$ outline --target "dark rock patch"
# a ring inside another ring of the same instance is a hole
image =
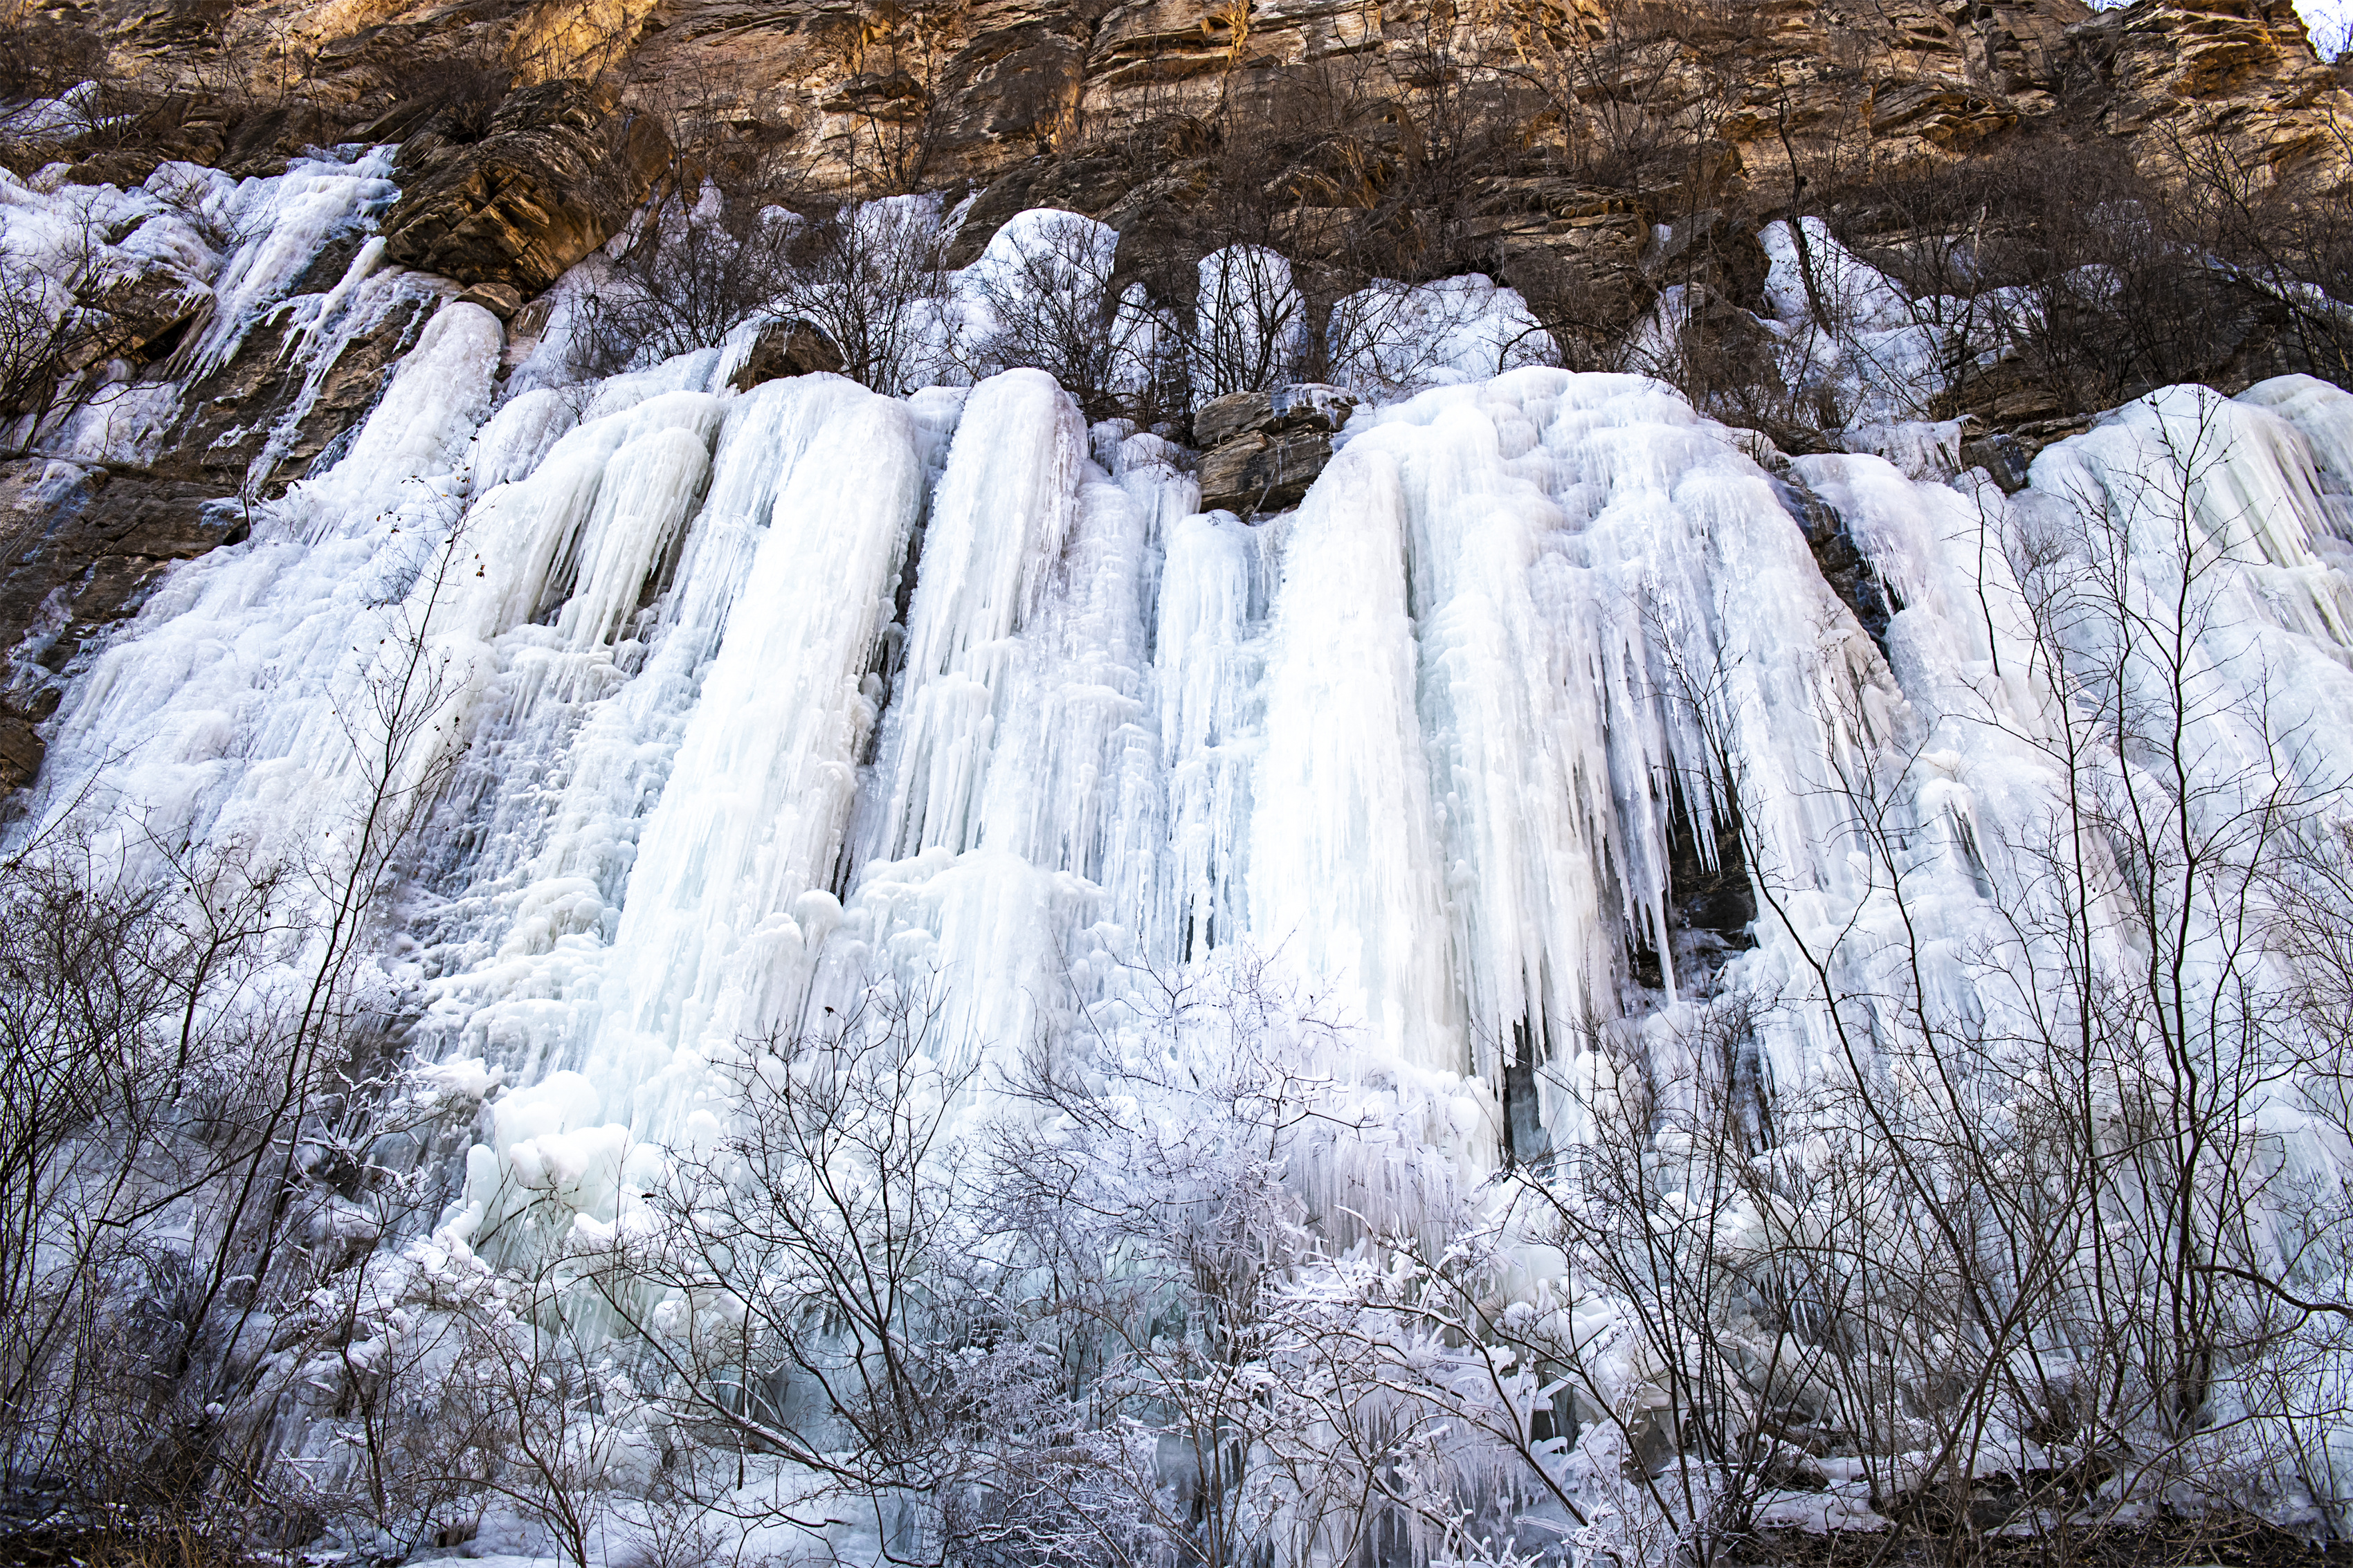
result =
[[[840,372],[845,360],[839,347],[821,327],[806,320],[796,318],[766,324],[758,332],[750,355],[730,382],[737,391],[747,391],[768,381],[812,374]]]
[[[665,167],[672,150],[667,134],[652,116],[624,113],[612,89],[555,80],[519,91],[501,104],[480,141],[457,144],[428,128],[403,144],[398,163],[404,195],[384,222],[389,259],[470,285],[501,284],[526,297],[537,294],[620,229]]]

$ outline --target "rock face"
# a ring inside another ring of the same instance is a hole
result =
[[[1296,506],[1333,457],[1333,437],[1356,407],[1356,399],[1342,389],[1320,384],[1297,384],[1271,391],[1237,394],[1206,403],[1193,416],[1194,441],[1205,450],[1198,470],[1202,507],[1248,515]]]
[[[1954,158],[2014,128],[2069,122],[2126,140],[2153,167],[2179,132],[2219,128],[2268,176],[2341,184],[2347,161],[2327,132],[2330,114],[2353,114],[2353,100],[2314,55],[2288,0],[2144,0],[2096,15],[2081,0],[1712,0],[1646,9],[1588,0],[1534,0],[1498,8],[1328,0],[235,0],[195,8],[95,0],[116,56],[153,86],[186,91],[187,156],[223,165],[293,150],[417,99],[448,60],[499,59],[526,83],[617,72],[626,107],[659,118],[691,100],[695,118],[782,167],[810,193],[995,186],[1102,216],[1149,183],[1189,178],[1183,126],[1208,127],[1237,108],[1268,123],[1320,124],[1344,156],[1293,184],[1310,206],[1336,167],[1410,163],[1440,139],[1491,130],[1519,152],[1554,152],[1586,169],[1504,173],[1467,202],[1473,222],[1512,251],[1535,237],[1605,278],[1620,271],[1633,198],[1671,173],[1651,156],[1673,140],[1671,177],[1771,184],[1787,176],[1788,142],[1834,140],[1879,166]],[[568,208],[609,149],[554,136],[572,105],[529,98],[509,106],[479,186],[417,235],[426,255],[520,179],[505,226],[571,230]],[[256,58],[301,51],[306,84],[286,123],[232,123],[201,100],[217,58]],[[1106,184],[1100,154],[1142,136],[1149,154]],[[637,172],[652,154],[628,122],[619,163]],[[532,249],[485,239],[485,259]]]
[[[2107,90],[2100,110],[2100,128],[2130,142],[2144,163],[2161,171],[2178,160],[2182,145],[2211,134],[2236,163],[2261,183],[2274,179],[2326,189],[2343,178],[2344,149],[2338,138],[2348,100],[2334,71],[2317,60],[2290,0],[2143,0],[2071,26],[2066,36],[2074,58],[2099,73]]]
[[[747,391],[768,381],[811,374],[840,372],[845,359],[830,337],[815,323],[798,318],[770,323],[759,331],[750,354],[730,382],[738,391]]]
[[[538,293],[619,230],[662,170],[671,152],[669,137],[654,117],[623,110],[614,90],[562,79],[518,91],[500,105],[480,142],[462,145],[428,128],[403,143],[397,170],[404,195],[385,220],[387,258],[471,286],[501,285],[525,297]]]
[[[34,727],[54,710],[62,688],[45,678],[63,669],[91,634],[130,612],[165,567],[243,536],[242,516],[236,507],[206,504],[214,486],[162,474],[72,466],[34,458],[0,465],[0,548],[7,563],[0,572],[0,634],[12,647],[8,685],[0,694],[0,795],[30,781],[45,752]]]

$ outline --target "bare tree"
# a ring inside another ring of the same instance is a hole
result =
[[[843,374],[888,396],[913,391],[925,370],[947,288],[943,234],[936,207],[926,198],[912,197],[843,206],[793,227],[786,247],[787,270],[771,308],[813,321],[824,330],[843,354]]]

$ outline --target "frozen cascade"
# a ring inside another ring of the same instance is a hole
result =
[[[841,957],[844,970],[936,976],[949,997],[948,1037],[1018,1050],[1039,1026],[1039,1008],[1070,985],[1086,998],[1100,963],[1155,956],[1119,945],[1145,911],[1109,908],[1108,891],[1155,886],[1165,805],[1155,740],[1146,731],[1150,601],[1164,524],[1193,505],[1191,483],[1158,457],[1156,437],[1128,436],[1113,456],[1125,470],[1118,479],[1091,461],[1088,434],[1069,399],[1041,373],[1015,370],[972,392],[933,500],[906,627],[903,663],[884,723],[857,844]]]
[[[1266,722],[1269,740],[1251,803],[1249,928],[1262,940],[1340,986],[1385,1049],[1425,1067],[1462,1070],[1460,1007],[1447,979],[1452,964],[1443,916],[1445,891],[1430,815],[1430,779],[1415,704],[1414,626],[1407,613],[1406,545],[1397,464],[1359,438],[1326,472],[1300,510],[1289,534],[1270,639]]]
[[[43,785],[51,808],[85,805],[106,812],[116,832],[159,845],[187,841],[286,852],[314,833],[334,834],[340,807],[362,784],[355,752],[340,714],[360,703],[367,675],[463,504],[465,451],[488,399],[501,334],[490,312],[468,305],[440,310],[402,364],[359,440],[338,467],[265,510],[248,542],[216,551],[174,572],[125,635],[100,654],[61,705]]]
[[[1186,963],[1248,926],[1247,910],[1241,897],[1255,768],[1264,738],[1261,681],[1264,652],[1252,632],[1265,616],[1278,562],[1271,546],[1287,529],[1248,529],[1228,512],[1182,516],[1166,537],[1155,632],[1159,731],[1166,769],[1168,875],[1154,909],[1150,949]]]
[[[657,1138],[677,1123],[663,1109],[671,1061],[689,1075],[699,1055],[786,1021],[804,984],[803,950],[825,934],[831,877],[852,801],[855,771],[875,718],[876,684],[867,676],[889,615],[907,539],[922,501],[923,458],[905,408],[835,381],[790,391],[812,430],[789,471],[776,475],[772,512],[671,769],[672,783],[649,817],[614,938],[617,961],[607,979],[586,1071],[607,1096],[606,1112]]]
[[[1250,948],[1313,986],[1354,1022],[1354,1082],[1423,1106],[1430,1144],[1475,1175],[1534,1122],[1557,1144],[1635,1051],[1671,1094],[1686,1024],[1729,989],[1789,1001],[1758,1026],[1772,1080],[1794,1090],[1835,1065],[1801,943],[1838,951],[1838,984],[1993,1023],[2023,1005],[1992,960],[2022,940],[1987,896],[2055,798],[2048,742],[2064,719],[2033,649],[2032,598],[2101,518],[2130,543],[2115,586],[2135,605],[2161,604],[2172,539],[2218,563],[2190,672],[2207,715],[2270,691],[2273,732],[2208,719],[2200,765],[2336,789],[2353,763],[2353,600],[2339,569],[2353,499],[2353,398],[2297,377],[2232,399],[2173,388],[2042,453],[2028,492],[1915,480],[1873,455],[1808,456],[1768,473],[1746,444],[1649,379],[1525,369],[1361,412],[1299,511],[1254,527],[1209,512],[1166,443],[1113,424],[1088,430],[1071,399],[1035,370],[892,401],[829,376],[726,391],[715,350],[571,394],[526,389],[491,412],[497,322],[455,304],[437,314],[342,462],[271,509],[251,541],[185,565],[79,678],[55,724],[47,798],[139,808],[150,832],[202,842],[326,831],[357,780],[339,717],[405,628],[443,670],[449,722],[409,769],[456,754],[383,960],[416,1016],[420,1052],[501,1080],[444,1236],[459,1244],[521,1194],[611,1219],[641,1173],[723,1123],[728,1054],[889,976],[938,998],[944,1047],[1002,1065],[1117,1002],[1140,972]],[[1796,513],[1810,498],[1834,510],[1897,604],[1881,649],[1821,579]],[[1700,941],[1680,923],[1675,878],[1734,856],[1767,908],[1736,942]],[[1883,802],[1903,859],[1891,874],[1856,826],[1858,788]],[[1917,980],[1883,973],[1901,921],[1925,942]],[[1418,1187],[1384,1188],[1409,1220]]]
[[[1038,373],[1010,373],[922,416],[831,380],[712,395],[709,357],[607,384],[576,427],[556,393],[526,392],[483,426],[470,461],[489,480],[449,546],[466,560],[432,615],[437,646],[467,665],[469,763],[437,830],[446,843],[418,921],[438,934],[428,1033],[528,1082],[554,1070],[586,1072],[596,1091],[574,1110],[658,1141],[695,1098],[647,1087],[734,1035],[787,1022],[838,921],[835,969],[937,973],[974,1038],[1026,1040],[1058,985],[1090,999],[1122,962],[1169,963],[1250,941],[1338,988],[1388,1055],[1490,1081],[1519,1055],[1577,1057],[1598,1029],[1648,1009],[1628,988],[1628,942],[1658,952],[1666,1005],[1686,990],[1665,914],[1672,811],[1710,852],[1725,760],[1737,759],[1756,842],[1823,920],[1849,905],[1836,805],[1819,788],[1838,756],[1888,741],[1958,655],[1920,655],[1913,630],[1957,563],[1905,556],[1883,517],[1926,514],[1936,536],[2003,505],[1911,481],[1871,458],[1801,460],[1909,606],[1889,633],[1895,679],[1819,579],[1774,482],[1724,433],[1649,381],[1525,371],[1368,413],[1300,513],[1261,530],[1189,513],[1191,490],[1150,437],[1109,431],[1099,467],[1069,400]],[[156,665],[225,679],[188,648],[222,637],[254,558],[314,553],[320,572],[385,542],[347,538],[369,511],[406,517],[385,477],[453,468],[476,414],[400,392],[448,386],[457,355],[483,374],[488,321],[445,310],[342,466],[298,491],[283,523],[311,537],[244,546],[192,566],[78,687],[52,779],[99,775],[200,837],[239,830],[145,763],[99,766],[118,735],[188,728],[186,772],[270,797],[252,746]],[[2290,520],[2321,507],[2303,438],[2253,405],[2228,405],[2264,438],[2228,468],[2240,509]],[[2294,587],[2296,642],[2342,643],[2342,583],[2274,521],[2266,604]],[[313,671],[332,616],[293,621],[253,607],[234,635]],[[2028,507],[2062,504],[2131,420],[2055,450]],[[891,606],[919,517],[923,562],[902,627]],[[282,694],[253,717],[330,742]]]
[[[580,716],[534,704],[535,728],[517,747],[514,850],[470,861],[476,883],[450,901],[451,958],[468,965],[436,983],[435,1022],[455,1052],[490,1058],[530,1088],[500,1106],[501,1149],[596,1125],[616,1147],[633,1107],[664,1102],[638,1086],[675,1053],[691,1064],[733,977],[756,969],[737,945],[772,955],[793,901],[828,872],[848,789],[829,810],[806,793],[828,775],[844,787],[860,745],[863,677],[921,489],[924,445],[906,410],[835,378],[774,384],[726,405],[706,498],[681,548],[672,585],[650,607],[633,676],[607,662],[607,687]],[[719,412],[705,395],[676,391],[582,427],[567,486],[632,487],[629,429],[666,407]],[[676,513],[637,521],[633,542],[597,552],[628,560],[627,594],[635,595]],[[610,587],[585,577],[557,617],[559,634]],[[701,973],[702,985],[677,996],[664,983],[676,963]],[[842,447],[873,454],[865,468],[829,459]],[[806,801],[793,821],[776,821],[777,800]],[[584,1064],[613,1092],[585,1093]],[[604,962],[612,950],[629,956],[608,981]],[[491,1201],[501,1173],[491,1165],[481,1197]],[[759,615],[731,618],[744,595]]]

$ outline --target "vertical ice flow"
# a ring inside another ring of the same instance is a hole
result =
[[[828,866],[839,828],[813,793],[845,772],[867,717],[859,675],[882,618],[921,472],[903,410],[836,377],[772,384],[725,404],[706,497],[681,542],[669,584],[642,614],[628,661],[571,715],[535,704],[535,732],[517,732],[512,833],[471,853],[448,909],[450,971],[438,984],[430,1020],[445,1053],[485,1056],[529,1089],[500,1121],[502,1152],[525,1135],[563,1137],[596,1124],[617,1158],[628,1144],[628,1122],[657,1114],[660,1100],[631,1076],[708,1044],[681,1020],[760,1002],[762,968],[737,945],[772,957],[777,931],[750,929],[792,903]],[[659,459],[679,415],[722,408],[698,393],[659,394],[583,428],[581,450],[611,452],[609,484],[621,494],[648,488],[628,470],[633,450]],[[571,605],[612,597],[591,572],[544,637],[571,624]],[[637,545],[580,553],[641,563],[654,552],[642,529]],[[779,792],[797,807],[798,832],[773,821]],[[867,456],[863,467],[834,461],[837,444]],[[565,479],[566,507],[577,516],[576,478]],[[588,1089],[582,1068],[593,1065],[606,1091]],[[701,994],[664,1000],[680,980]]]
[[[690,1092],[705,1055],[791,1021],[811,948],[824,938],[839,908],[829,887],[852,805],[857,766],[876,718],[877,685],[869,679],[917,509],[923,468],[904,408],[839,382],[814,384],[800,395],[824,403],[823,421],[808,450],[779,479],[769,521],[679,748],[669,785],[645,824],[584,1069],[604,1094],[603,1114],[643,1135],[661,1135],[677,1119],[670,1096]]]
[[[489,400],[501,335],[496,318],[474,306],[449,306],[433,318],[341,463],[259,510],[250,539],[181,566],[160,586],[131,626],[99,653],[61,706],[42,790],[49,808],[100,812],[135,858],[141,843],[243,843],[258,854],[289,854],[337,829],[362,782],[351,728],[366,710],[366,678],[411,610],[410,601],[466,503],[466,449]]]
[[[1406,597],[1406,505],[1395,458],[1357,446],[1345,451],[1318,481],[1292,526],[1270,634],[1265,745],[1254,790],[1249,872],[1250,929],[1309,972],[1328,977],[1387,1052],[1426,1067],[1459,1071],[1467,1068],[1460,1002],[1449,980],[1453,960],[1416,698],[1416,645]]]
[[[1016,370],[980,384],[968,399],[933,502],[906,628],[905,657],[871,781],[839,978],[887,971],[927,977],[949,997],[945,1034],[962,1048],[1019,1049],[1064,1003],[1087,1001],[1117,963],[1145,956],[1126,939],[1141,923],[1128,903],[1157,886],[1165,793],[1146,708],[1150,652],[1149,595],[1171,494],[1189,504],[1193,491],[1146,436],[1120,445],[1118,479],[1089,460],[1087,433],[1071,399],[1040,373]]]
[[[1556,1142],[1634,1054],[1673,1092],[1683,1025],[1725,987],[1796,999],[1758,1027],[1774,1081],[1800,1085],[1827,1051],[1796,944],[1849,933],[1836,982],[1872,994],[1889,892],[1841,790],[1879,790],[1904,844],[1906,915],[1936,948],[1919,971],[1935,1008],[1999,1009],[1960,953],[2000,949],[1988,889],[2052,796],[2044,741],[2060,710],[2032,654],[2022,561],[2107,519],[2124,525],[2123,593],[2157,604],[2177,536],[2216,563],[2192,670],[2212,766],[2273,766],[2316,791],[2353,763],[2353,624],[2341,563],[2353,511],[2353,398],[2298,377],[2227,401],[2177,388],[2043,453],[2026,494],[1916,482],[1873,456],[1810,456],[1772,471],[1656,382],[1530,369],[1363,412],[1298,513],[1252,524],[1205,514],[1171,447],[1117,425],[1087,430],[1072,400],[1036,371],[898,402],[823,375],[713,394],[713,353],[607,381],[585,398],[524,389],[489,417],[499,329],[482,311],[449,305],[434,319],[342,463],[266,511],[251,541],[179,569],[78,679],[57,723],[46,789],[190,842],[323,833],[357,779],[343,720],[400,636],[418,637],[445,680],[454,770],[392,917],[424,1053],[486,1058],[512,1084],[476,1163],[476,1198],[514,1184],[609,1209],[625,1169],[726,1114],[714,1060],[883,973],[931,984],[957,1043],[1018,1051],[1122,992],[1135,972],[1255,947],[1355,1015],[1364,1082],[1423,1086],[1434,1140],[1477,1163],[1500,1132],[1486,1091],[1527,1068]],[[1808,507],[1836,516],[1888,590],[1895,613],[1876,642],[1822,580],[1799,522]],[[1676,879],[1728,856],[1768,900],[1752,931],[1692,932]],[[2221,717],[2266,692],[2272,733]]]

